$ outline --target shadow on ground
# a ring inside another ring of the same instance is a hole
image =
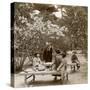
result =
[[[64,83],[60,80],[55,80],[57,81],[51,80],[49,81],[38,81],[32,82],[28,82],[28,85],[33,86],[42,86],[55,85],[62,85]]]

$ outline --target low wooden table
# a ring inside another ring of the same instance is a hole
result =
[[[24,82],[27,87],[27,79],[31,78],[32,77],[34,78],[30,81],[35,81],[35,75],[52,75],[61,76],[61,73],[56,71],[45,71],[47,70],[43,71],[34,71],[26,70],[22,72],[21,71],[20,75],[24,75]],[[63,74],[63,80],[66,78],[68,81],[68,74],[67,72],[64,76]]]

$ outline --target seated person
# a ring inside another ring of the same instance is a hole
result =
[[[72,63],[76,63],[77,69],[81,68],[80,67],[80,61],[79,61],[77,56],[76,53],[77,52],[73,52],[72,56],[71,57],[71,61]]]
[[[33,69],[36,70],[44,70],[45,68],[43,65],[43,64],[40,58],[40,54],[38,53],[37,52],[34,56],[33,61]]]
[[[67,69],[67,63],[66,58],[65,60],[66,54],[65,53],[61,53],[58,49],[56,52],[57,53],[55,57],[54,65],[54,69],[60,73],[58,74],[56,74],[52,75],[56,77],[54,78],[56,81],[57,77],[58,76],[62,76],[62,75]]]

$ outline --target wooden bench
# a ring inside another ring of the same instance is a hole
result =
[[[79,70],[77,67],[77,65],[76,63],[70,63],[66,65],[72,70],[70,71],[76,72],[74,71]],[[79,65],[79,69],[80,68],[80,64],[78,64]]]
[[[26,70],[28,71],[24,71],[19,74],[24,76],[24,82],[26,87],[27,85],[27,79],[31,78],[32,76],[33,78],[34,79],[30,80],[34,82],[35,80],[35,75],[54,75],[61,76],[61,73],[56,71],[32,71]],[[66,73],[63,75],[63,79],[61,80],[66,80],[64,79],[68,80],[68,73]]]

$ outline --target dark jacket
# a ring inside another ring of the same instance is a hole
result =
[[[78,61],[78,59],[76,55],[72,55],[71,59],[72,63],[76,63],[74,62]]]
[[[52,62],[52,48],[49,49],[49,51],[47,47],[46,47],[43,53],[43,58],[45,61],[46,62]]]

